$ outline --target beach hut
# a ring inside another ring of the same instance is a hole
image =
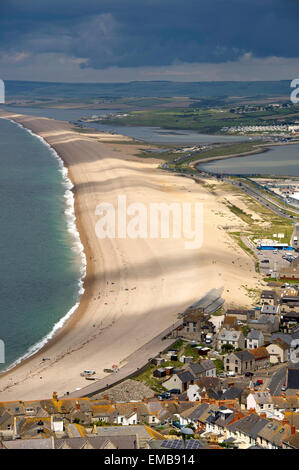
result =
[[[166,370],[163,368],[159,368],[154,371],[153,376],[157,378],[161,378],[166,376]]]
[[[167,366],[165,369],[166,371],[166,375],[168,376],[173,374],[174,369],[175,368],[171,366]]]

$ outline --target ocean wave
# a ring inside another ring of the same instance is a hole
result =
[[[66,208],[64,212],[66,216],[67,226],[67,230],[73,236],[72,250],[76,252],[80,257],[80,277],[78,280],[78,298],[76,303],[53,327],[51,331],[38,342],[28,349],[26,353],[10,365],[5,371],[10,370],[11,369],[24,360],[28,358],[37,352],[50,341],[60,328],[61,329],[66,322],[73,314],[78,307],[80,302],[80,298],[84,292],[84,279],[86,275],[86,271],[87,261],[83,245],[81,241],[79,232],[76,225],[76,219],[74,206],[75,204],[74,196],[72,189],[74,186],[68,176],[68,170],[62,159],[54,149],[40,136],[25,127],[21,124],[9,119],[8,120],[41,141],[44,145],[48,147],[51,153],[58,162],[59,170],[62,174],[63,178],[63,184],[65,188],[64,196],[65,200]]]

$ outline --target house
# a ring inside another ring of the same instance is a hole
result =
[[[281,363],[286,362],[289,360],[289,346],[285,343],[282,341],[277,341],[267,346],[266,348],[270,356],[270,363],[273,364]]]
[[[298,286],[294,285],[289,285],[285,284],[287,285],[282,285],[280,288],[280,295],[281,297],[286,296],[297,296],[299,293],[299,291]]]
[[[207,359],[200,361],[200,364],[204,370],[204,374],[203,375],[207,377],[216,377],[216,367],[214,361]]]
[[[299,310],[295,310],[291,309],[288,313],[284,313],[284,309],[283,307],[281,313],[283,313],[281,320],[282,329],[284,333],[291,333],[294,327],[298,325],[299,323]]]
[[[234,372],[237,374],[242,374],[246,372],[255,370],[255,357],[247,350],[242,351],[234,352],[229,354],[224,357],[224,370]]]
[[[267,290],[263,290],[261,294],[261,301],[262,305],[266,305],[264,304],[270,305],[274,305],[276,302],[277,296],[275,291]]]
[[[275,315],[261,314],[256,320],[250,320],[248,323],[248,327],[252,329],[263,331],[265,342],[272,333],[279,331],[279,329],[280,321],[279,316]]]
[[[270,393],[271,392],[265,391],[252,392],[254,391],[250,392],[247,398],[247,403],[246,405],[248,410],[254,409],[257,413],[259,413],[263,412],[267,414],[273,415],[274,408],[274,404]]]
[[[228,424],[226,431],[226,436],[232,439],[237,445],[240,448],[246,449],[257,444],[258,433],[266,426],[268,422],[263,414],[261,417],[254,413],[250,413],[245,416],[241,414],[238,418],[231,423]]]
[[[285,416],[288,420],[290,424],[296,424],[299,429],[299,422],[297,421],[294,422],[294,416],[288,416],[288,413],[295,415],[295,420],[299,415],[299,390],[296,395],[292,396],[287,396],[284,391],[281,396],[271,396],[274,404],[274,409],[277,413]]]
[[[294,307],[298,306],[299,308],[299,296],[297,295],[285,295],[281,297],[280,302],[282,306],[289,306]]]
[[[258,348],[264,345],[264,336],[262,332],[263,331],[251,329],[246,338],[246,345],[247,349],[251,349]]]
[[[291,434],[286,438],[282,442],[282,448],[285,449],[299,449],[299,432],[297,432],[295,426],[291,426]]]
[[[192,384],[191,386],[190,384],[187,390],[187,395],[188,399],[190,402],[201,401],[200,388],[197,384]]]
[[[258,444],[266,448],[273,449],[278,449],[282,448],[282,443],[286,441],[291,434],[291,426],[287,424],[283,424],[279,422],[273,420],[273,422],[270,422],[258,432],[257,440],[257,444]]]
[[[226,313],[226,316],[232,316],[236,318],[236,320],[246,323],[251,319],[255,319],[256,313],[257,312],[253,309],[228,309]]]
[[[280,306],[278,305],[268,305],[264,304],[262,307],[261,312],[263,314],[274,315],[278,315],[280,312]]]
[[[252,354],[255,360],[255,370],[261,369],[269,366],[270,362],[270,356],[268,351],[266,347],[262,346],[263,347],[255,348],[250,350],[250,354]]]
[[[183,370],[179,372],[174,374],[170,377],[170,378],[163,382],[162,386],[168,390],[176,389],[180,390],[181,393],[187,390],[187,389],[189,385],[194,383],[194,377],[189,370]]]
[[[14,436],[13,435],[14,421],[14,416],[10,411],[4,410],[2,414],[0,416],[0,439],[1,437],[5,438]]]
[[[195,311],[191,311],[185,315],[183,321],[183,326],[180,333],[184,338],[197,340],[202,342],[203,338],[203,327],[205,327],[206,332],[213,332],[213,325],[208,322],[208,317],[201,312]]]
[[[187,365],[185,370],[188,370],[193,376],[196,381],[202,377],[216,377],[216,367],[213,361],[209,360],[210,359],[205,359],[200,362],[196,363],[190,363]]]
[[[222,326],[226,329],[233,329],[238,330],[239,328],[239,324],[236,316],[230,315],[225,315]]]
[[[117,424],[120,424],[124,426],[131,425],[135,425],[138,423],[137,412],[137,407],[132,407],[132,405],[130,404],[122,404],[118,403],[114,406],[116,406],[117,414],[116,419],[113,421]]]
[[[232,346],[236,349],[239,348],[243,349],[245,346],[245,338],[242,332],[243,331],[231,330],[230,330],[223,328],[219,331],[217,345],[218,350],[221,350],[223,346],[228,344]]]

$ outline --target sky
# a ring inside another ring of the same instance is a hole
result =
[[[299,77],[299,51],[298,42],[299,0],[52,0],[0,0],[0,79],[73,82],[122,82],[141,80],[204,81],[219,80],[270,80],[291,79]]]

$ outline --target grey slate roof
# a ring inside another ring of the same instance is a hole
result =
[[[289,367],[288,369],[287,378],[287,389],[292,389],[299,390],[299,368],[293,368]]]
[[[219,334],[218,340],[227,341],[236,341],[239,339],[241,332],[236,330],[230,330],[222,329]]]
[[[261,331],[253,329],[250,329],[252,330],[248,333],[247,338],[248,339],[255,340],[259,340],[260,337],[262,333]]]
[[[195,408],[193,412],[189,415],[189,419],[193,420],[191,421],[199,419],[202,414],[209,408],[209,404],[208,404],[204,402],[199,407]]]
[[[20,439],[9,441],[2,442],[6,449],[51,449],[53,448],[52,443],[52,439],[50,438],[46,438],[42,439],[28,439],[24,440]]]
[[[236,398],[240,399],[243,389],[236,387],[232,386],[234,387],[231,387],[223,393],[222,398],[223,399],[228,400],[232,400]]]
[[[259,422],[260,418],[258,415],[254,414],[250,414],[241,419],[241,420],[237,421],[229,426],[229,430],[233,432],[238,431],[239,431],[250,436],[253,428]]]
[[[239,351],[231,353],[238,357],[238,359],[240,359],[243,363],[243,361],[247,361],[254,360],[254,358],[252,354],[247,350],[242,350],[244,351]]]
[[[178,377],[182,382],[183,383],[191,382],[195,377],[188,371],[182,371],[177,374]]]

